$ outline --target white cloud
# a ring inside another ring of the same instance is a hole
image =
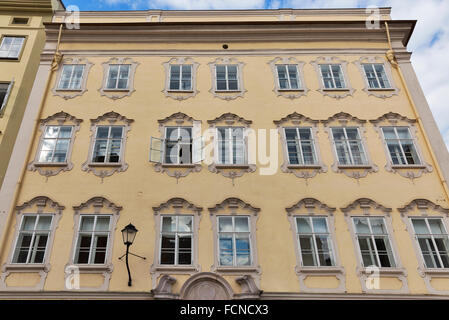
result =
[[[211,9],[209,10],[220,9],[263,9],[265,5],[265,0],[149,0],[148,4],[151,9],[163,9],[170,8],[168,9],[187,10],[204,10]]]

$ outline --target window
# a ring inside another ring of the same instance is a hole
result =
[[[43,163],[63,163],[67,162],[67,156],[72,136],[73,126],[46,126],[45,131],[41,144],[38,158],[38,162]]]
[[[123,136],[123,126],[98,126],[96,132],[93,151],[92,160],[93,163],[119,163],[121,160],[121,155]]]
[[[246,145],[244,137],[244,128],[240,127],[217,127],[217,140],[218,162],[220,164],[247,164],[246,149]]]
[[[439,218],[411,218],[415,234],[415,236],[420,248],[425,264],[426,268],[449,268],[449,240],[447,232],[442,220]]]
[[[16,25],[27,25],[29,22],[29,18],[23,17],[13,17],[11,24]]]
[[[160,265],[192,265],[193,237],[193,216],[162,216],[161,237],[160,246]]]
[[[341,128],[332,128],[332,135],[339,164],[340,165],[367,165],[368,163],[365,153],[360,135],[358,128],[351,128],[343,127]]]
[[[414,140],[411,136],[410,132],[408,127],[382,127],[382,130],[384,137],[389,153],[393,165],[417,165],[421,164],[417,151],[415,147]]]
[[[166,136],[165,143],[165,152],[164,163],[171,164],[192,164],[192,127],[167,127],[165,132]]]
[[[35,264],[44,263],[44,260],[48,241],[51,232],[52,216],[50,215],[24,215],[21,224],[12,263]]]
[[[374,63],[372,64],[363,64],[363,68],[369,85],[369,89],[390,89],[391,87],[389,80],[385,71],[384,65],[380,63]]]
[[[0,83],[0,113],[6,105],[9,96],[12,88],[13,82],[9,82],[11,83]]]
[[[340,64],[320,64],[319,66],[320,68],[322,79],[325,89],[342,89],[346,88],[346,86],[342,69]]]
[[[78,65],[64,65],[61,75],[58,87],[59,90],[81,90],[82,81],[85,65],[80,64]]]
[[[355,229],[356,237],[362,259],[363,265],[365,267],[375,266],[385,268],[391,268],[396,267],[388,234],[385,223],[384,218],[380,217],[353,217],[353,222]]]
[[[297,238],[301,259],[302,266],[311,267],[335,266],[335,261],[327,220],[325,217],[313,217],[303,216],[301,217],[296,217]]]
[[[284,128],[286,140],[289,164],[294,165],[313,165],[317,164],[317,160],[311,128]]]
[[[215,65],[216,75],[216,91],[239,91],[238,74],[238,65]]]
[[[0,58],[17,59],[18,59],[21,52],[21,50],[25,40],[25,37],[19,37],[5,36],[5,38],[4,36],[0,45]]]
[[[106,260],[106,256],[110,233],[110,216],[100,215],[82,215],[80,221],[74,261],[77,264],[104,264]]]
[[[192,91],[192,65],[188,64],[170,64],[170,90],[177,91]]]
[[[297,65],[293,64],[284,64],[280,65],[276,65],[277,75],[278,73],[279,89],[282,90],[297,90],[301,87],[301,83],[300,83]]]
[[[248,266],[252,264],[251,254],[250,235],[249,217],[241,216],[230,217],[228,216],[218,216],[218,235],[219,257],[219,266]]]
[[[121,64],[110,64],[109,66],[109,70],[107,80],[107,84],[106,89],[113,90],[123,90],[128,89],[128,86],[130,70],[131,65],[127,64],[119,65]]]

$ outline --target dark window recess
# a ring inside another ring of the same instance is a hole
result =
[[[6,98],[9,86],[9,83],[0,83],[0,110],[4,105]]]
[[[12,24],[15,25],[27,25],[29,21],[29,18],[19,17],[14,17],[12,21]]]

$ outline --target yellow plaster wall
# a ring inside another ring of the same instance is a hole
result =
[[[320,123],[317,141],[320,145],[322,161],[328,166],[328,172],[306,181],[280,171],[271,176],[260,176],[259,170],[236,179],[234,187],[230,179],[210,172],[204,163],[200,173],[192,173],[178,182],[165,174],[157,173],[148,161],[150,136],[159,137],[157,121],[177,112],[182,112],[202,122],[202,130],[206,129],[208,121],[228,112],[253,121],[252,129],[275,129],[274,120],[278,120],[295,111],[313,119],[322,120],[342,111],[365,120],[375,119],[391,111],[414,119],[412,111],[397,73],[393,74],[396,85],[401,89],[399,95],[385,100],[370,96],[362,91],[364,85],[362,76],[354,64],[348,63],[348,74],[351,84],[356,90],[353,96],[338,100],[327,97],[318,92],[318,76],[310,63],[317,55],[294,55],[297,59],[305,62],[304,77],[309,90],[307,97],[291,100],[273,94],[274,80],[268,62],[276,57],[269,54],[253,56],[237,56],[236,59],[245,63],[243,70],[244,87],[248,90],[242,98],[226,102],[210,94],[211,76],[208,63],[214,61],[218,54],[196,56],[194,50],[201,47],[211,49],[213,45],[193,44],[174,45],[113,44],[63,44],[62,50],[120,50],[137,48],[171,50],[177,47],[192,51],[191,57],[200,64],[197,75],[198,96],[181,102],[165,97],[163,93],[165,77],[163,63],[169,60],[169,56],[130,56],[139,63],[134,80],[135,92],[130,96],[115,101],[99,95],[103,74],[102,63],[108,60],[108,56],[86,56],[94,64],[89,73],[87,84],[88,91],[81,97],[65,100],[48,92],[42,116],[46,118],[61,110],[84,120],[75,138],[72,156],[73,169],[48,179],[35,172],[28,171],[25,175],[18,205],[37,196],[44,195],[66,207],[57,228],[50,260],[52,267],[45,284],[45,290],[63,290],[64,267],[69,260],[75,228],[72,208],[95,196],[102,196],[123,208],[115,230],[112,261],[114,268],[109,287],[110,291],[150,291],[151,287],[150,267],[154,259],[155,226],[152,208],[174,197],[181,197],[203,209],[199,226],[199,264],[203,272],[209,271],[213,262],[213,237],[208,209],[230,197],[237,197],[255,207],[261,208],[257,224],[257,249],[261,271],[261,289],[267,292],[299,292],[299,283],[294,269],[296,262],[292,233],[285,209],[307,197],[315,198],[332,207],[336,207],[335,228],[338,254],[346,273],[347,293],[361,293],[360,281],[356,274],[357,265],[352,239],[342,212],[338,209],[346,206],[359,198],[369,198],[393,209],[392,215],[394,235],[412,294],[427,293],[423,279],[417,273],[417,261],[409,234],[396,209],[417,198],[427,199],[447,208],[448,203],[435,170],[413,181],[385,171],[386,157],[380,138],[370,123],[366,124],[366,148],[379,171],[359,180],[352,179],[343,174],[334,173],[330,167],[334,161],[330,142]],[[124,173],[117,173],[103,180],[93,174],[81,171],[81,164],[87,160],[91,134],[89,121],[112,110],[134,120],[128,135],[125,158],[130,167]],[[131,221],[139,230],[132,252],[145,256],[146,260],[130,257],[134,287],[128,287],[125,263],[117,259],[126,251],[119,231]],[[261,50],[285,47],[284,43],[260,44],[236,44],[240,48]],[[425,160],[434,166],[422,134],[419,130],[416,140]],[[301,44],[301,48],[328,48],[334,44],[309,43]],[[187,276],[176,275],[174,291],[178,292]],[[347,62],[358,60],[361,56],[334,54]],[[368,44],[356,43],[356,47],[373,48],[384,48],[386,44]],[[30,161],[35,157],[39,135],[35,136]],[[13,235],[11,231],[5,244],[11,249]],[[278,145],[279,167],[283,161],[282,148]],[[229,282],[237,293],[240,287],[233,280]],[[326,287],[327,283],[319,283],[314,280],[313,286]],[[338,48],[342,48],[351,44],[335,44]],[[54,74],[50,82],[52,88],[56,80]],[[289,48],[299,48],[293,44],[287,44]],[[8,230],[15,230],[13,221]],[[4,263],[7,258],[3,255],[0,263]]]

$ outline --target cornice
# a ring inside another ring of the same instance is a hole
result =
[[[168,22],[82,23],[80,29],[63,29],[62,42],[95,42],[99,43],[110,42],[213,42],[284,41],[372,41],[386,42],[386,33],[383,27],[376,29],[366,29],[366,21],[233,21],[235,22],[226,21],[222,22]],[[400,41],[406,47],[417,20],[393,20],[389,22],[391,36],[394,41]],[[44,23],[48,41],[57,41],[60,23]]]
[[[61,1],[43,0],[0,0],[0,12],[5,11],[11,11],[34,12],[47,12],[51,13],[55,9],[59,9],[54,7],[53,2],[57,2],[60,7],[64,6]]]

